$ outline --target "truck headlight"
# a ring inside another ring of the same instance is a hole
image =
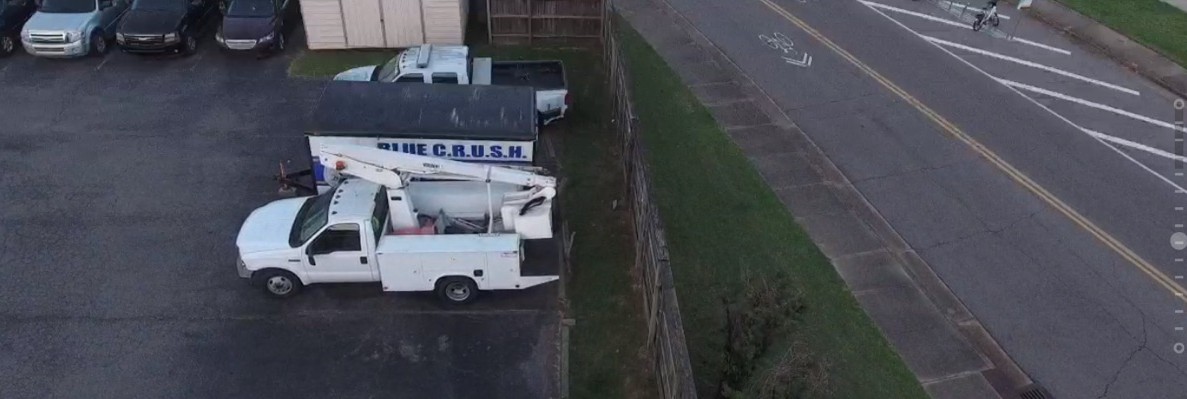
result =
[[[125,35],[122,33],[117,32],[116,34],[116,38],[118,42],[123,43],[125,42]]]
[[[217,42],[221,44],[225,44],[225,40],[222,33],[220,28],[217,32],[216,30],[215,38]]]
[[[258,40],[258,42],[265,42],[270,41],[275,38],[275,31],[273,31]]]
[[[163,38],[165,42],[175,42],[178,40],[179,36],[177,32],[170,32],[172,33],[165,34]]]
[[[27,30],[22,30],[21,33],[21,38],[24,40],[29,40],[31,39],[31,35],[29,31]]]
[[[67,33],[67,42],[76,42],[82,39],[82,32],[78,31],[70,31],[65,33]]]

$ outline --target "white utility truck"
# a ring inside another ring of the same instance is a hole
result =
[[[426,45],[405,49],[382,65],[373,65],[353,68],[335,75],[334,80],[437,84],[527,86],[536,89],[536,106],[540,124],[548,124],[563,117],[571,103],[562,61],[494,61],[490,58],[482,57],[470,58],[468,45]]]
[[[558,276],[522,276],[520,264],[524,261],[523,240],[552,238],[552,201],[557,192],[555,178],[531,172],[531,168],[474,164],[353,145],[324,145],[319,153],[334,188],[328,192],[314,196],[278,200],[252,211],[241,227],[236,242],[239,250],[238,273],[277,298],[296,295],[304,285],[319,283],[380,282],[384,291],[435,291],[445,302],[461,304],[472,301],[480,290],[507,290],[522,289],[558,280]],[[409,184],[432,185],[446,183],[441,190],[458,190],[458,196],[445,205],[422,202],[409,188]],[[480,217],[460,217],[451,213],[454,207],[485,208]],[[497,184],[519,187],[518,191],[497,191],[491,187]],[[470,185],[446,185],[460,181],[478,182]],[[477,189],[488,194],[483,198],[473,194]],[[411,182],[426,178],[435,180]]]

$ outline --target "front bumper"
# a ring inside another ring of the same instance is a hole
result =
[[[77,57],[86,55],[88,48],[84,40],[68,43],[43,43],[33,42],[22,39],[22,45],[27,53],[35,56],[48,57]]]
[[[134,53],[157,53],[176,52],[182,50],[182,45],[181,41],[169,42],[160,41],[156,42],[138,42],[130,39],[118,42],[119,47],[124,51]]]

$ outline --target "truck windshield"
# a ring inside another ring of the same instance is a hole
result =
[[[189,4],[189,0],[136,0],[133,4],[132,9],[139,10],[160,10],[164,11],[175,10],[185,10]]]
[[[85,13],[95,11],[98,3],[94,0],[45,0],[37,11],[44,13]]]
[[[307,199],[298,212],[289,239],[291,247],[297,247],[306,242],[323,227],[327,224],[328,218],[328,213],[334,190],[329,192]]]
[[[377,81],[382,82],[389,82],[394,80],[399,71],[399,61],[401,57],[397,55],[384,64],[377,74]]]
[[[226,15],[232,17],[269,17],[274,15],[275,11],[275,5],[272,0],[233,0],[230,4]]]

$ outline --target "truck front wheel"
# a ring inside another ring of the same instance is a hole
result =
[[[259,276],[254,276],[267,294],[277,298],[286,298],[294,296],[299,293],[302,287],[301,281],[294,275],[287,271],[275,269],[269,269],[258,272]]]
[[[477,288],[475,282],[471,279],[464,277],[447,277],[438,281],[436,288],[436,292],[441,299],[451,304],[465,304],[473,301],[477,295]]]

